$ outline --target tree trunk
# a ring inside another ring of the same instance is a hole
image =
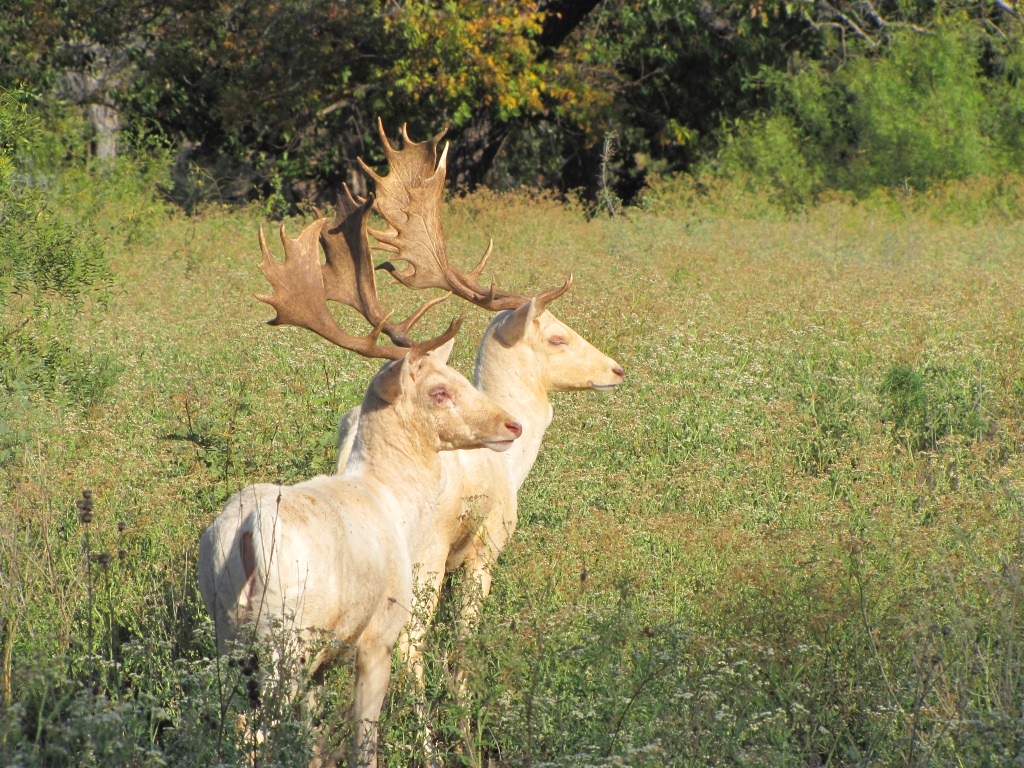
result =
[[[457,151],[450,159],[449,178],[457,189],[472,190],[483,184],[509,132],[509,125],[498,121],[491,110],[482,110],[476,114],[470,124],[459,133]],[[541,3],[541,8],[546,14],[540,31],[535,40],[538,45],[537,59],[543,61],[557,48],[598,4],[598,0],[549,0]]]
[[[111,158],[117,156],[117,141],[120,124],[119,112],[114,108],[101,104],[88,104],[87,109],[90,122],[94,131],[94,137],[92,141],[93,155],[98,158]]]
[[[456,151],[450,158],[450,167],[449,176],[456,188],[471,191],[482,185],[509,131],[508,125],[497,121],[489,112],[481,112],[476,115],[471,123],[460,133]]]

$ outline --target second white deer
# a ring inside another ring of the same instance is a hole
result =
[[[427,604],[421,607],[426,617],[432,616],[445,574],[464,567],[475,581],[476,593],[483,598],[490,592],[493,565],[516,529],[518,518],[518,491],[536,461],[545,431],[553,415],[548,393],[555,391],[609,391],[623,382],[625,373],[615,360],[602,353],[547,310],[548,304],[566,292],[573,281],[532,298],[478,283],[491,248],[471,272],[461,272],[448,261],[441,221],[441,202],[446,168],[447,146],[437,155],[442,133],[425,142],[413,142],[402,128],[403,148],[394,148],[380,126],[380,134],[391,172],[383,178],[364,166],[375,181],[378,193],[375,207],[390,227],[385,231],[369,231],[407,267],[402,271],[390,263],[381,264],[402,284],[414,289],[442,288],[484,309],[500,312],[489,324],[479,348],[475,374],[475,386],[520,419],[524,435],[503,455],[477,450],[459,450],[440,455],[445,487],[438,499],[439,534],[446,551],[420,573]],[[337,472],[344,472],[352,459],[352,446],[359,440],[360,408],[351,409],[339,423]],[[419,642],[423,628],[412,637],[411,661],[418,676],[422,676]],[[463,627],[467,626],[480,606],[469,598],[462,607]]]

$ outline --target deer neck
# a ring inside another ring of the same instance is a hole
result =
[[[418,427],[423,423],[412,415],[369,396],[363,401],[355,440],[345,474],[358,474],[367,480],[381,486],[383,491],[393,496],[407,509],[414,509],[425,512],[430,510],[441,488],[441,466],[437,451],[436,441]]]
[[[545,432],[550,424],[553,414],[543,373],[527,354],[515,348],[503,348],[489,328],[479,350],[474,379],[474,384],[497,404],[515,417],[523,425],[523,433],[503,455],[509,467],[510,476],[516,490],[522,485],[536,461]]]

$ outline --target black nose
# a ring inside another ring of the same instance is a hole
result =
[[[515,438],[521,437],[522,431],[522,426],[518,422],[513,421],[509,422],[505,422],[505,426],[508,431],[512,433]]]
[[[625,373],[623,369],[619,366],[615,366],[612,370],[613,374],[620,378],[625,379]]]

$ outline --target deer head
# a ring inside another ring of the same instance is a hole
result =
[[[362,411],[365,415],[385,405],[392,407],[401,424],[419,431],[434,451],[486,447],[499,452],[507,450],[522,433],[522,426],[489,398],[478,390],[464,377],[446,365],[453,344],[454,339],[436,349],[422,354],[411,353],[401,360],[387,364],[375,377],[364,399]]]
[[[591,390],[602,392],[609,391],[624,381],[625,373],[615,360],[601,352],[568,326],[560,321],[546,309],[543,295],[528,301],[519,308],[502,312],[494,318],[487,331],[499,343],[487,346],[487,355],[500,361],[501,366],[523,369],[528,366],[537,371],[540,380],[535,383],[546,391],[568,391]],[[477,365],[485,364],[481,358]]]

